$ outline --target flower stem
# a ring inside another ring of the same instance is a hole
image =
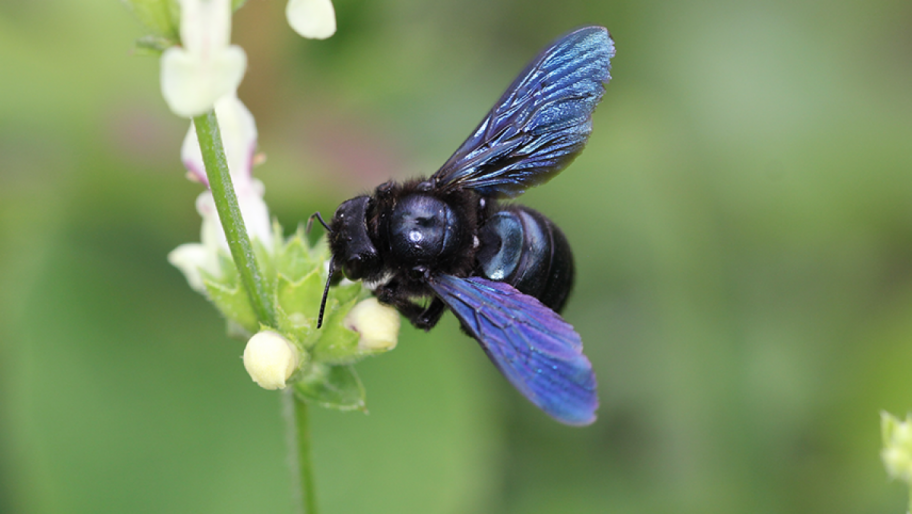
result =
[[[234,261],[248,296],[260,323],[272,327],[276,326],[275,312],[270,297],[266,291],[246,229],[232,184],[215,112],[211,110],[205,114],[194,118],[193,122],[197,133],[209,183],[219,217]],[[316,508],[307,405],[288,388],[282,392],[289,445],[289,452],[293,465],[296,511],[308,514],[317,514]]]
[[[272,327],[276,326],[274,311],[270,297],[266,292],[263,279],[257,266],[255,257],[232,184],[215,112],[212,110],[193,119],[210,187],[218,215],[241,280],[260,323]]]
[[[317,514],[310,435],[307,404],[295,395],[291,388],[287,388],[282,392],[283,410],[286,423],[290,461],[292,476],[295,487],[295,513]]]

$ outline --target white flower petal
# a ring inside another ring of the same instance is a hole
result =
[[[230,41],[231,23],[231,0],[180,0],[181,15],[180,30],[182,45],[190,51],[196,53],[205,53],[212,50],[227,47]]]
[[[217,262],[217,254],[220,249],[229,251],[226,238],[220,223],[213,197],[210,191],[205,191],[198,196],[196,202],[196,208],[202,219],[201,234],[201,243],[209,250],[212,255],[212,259]]]
[[[295,346],[289,341],[278,333],[271,331],[263,331],[254,335],[248,342],[243,355],[244,365],[250,376],[257,384],[266,389],[282,389],[286,387],[286,382],[292,375],[299,364],[299,354]]]
[[[249,187],[254,153],[256,149],[258,133],[253,115],[235,95],[231,93],[220,98],[215,104],[215,111],[233,184],[238,189]],[[208,180],[206,175],[195,127],[192,122],[182,145],[181,158],[186,168],[200,181],[208,185]]]
[[[197,211],[202,216],[201,237],[201,243],[190,243],[181,245],[168,254],[168,261],[183,273],[192,289],[202,293],[206,292],[201,273],[201,270],[215,277],[221,277],[221,271],[218,259],[219,250],[229,251],[226,239],[221,228],[211,193],[207,191],[197,196],[196,205]]]
[[[291,27],[300,35],[307,38],[325,39],[333,35],[336,30],[336,23],[334,10],[331,0],[289,0],[286,9],[286,16]]]
[[[237,190],[238,202],[247,232],[251,239],[257,239],[265,245],[267,249],[271,249],[273,241],[273,231],[268,208],[263,198],[264,187],[259,180],[253,180],[250,187]]]
[[[240,210],[247,232],[251,239],[258,239],[268,249],[272,249],[273,235],[268,208],[262,198],[263,189],[261,181],[255,180],[249,188],[236,191]],[[201,232],[201,241],[204,246],[210,249],[213,255],[212,259],[217,265],[217,254],[219,250],[230,252],[226,237],[222,228],[212,195],[210,191],[205,191],[197,198],[196,207],[203,220]]]
[[[202,114],[209,110],[219,98],[236,90],[246,69],[246,55],[240,47],[229,46],[231,25],[231,0],[181,0],[181,23],[180,30],[182,47],[171,47],[163,53],[161,61],[161,85],[164,98],[172,111],[180,116],[191,117]]]
[[[168,254],[168,261],[182,272],[193,290],[205,294],[206,290],[200,270],[208,267],[211,253],[204,245],[196,243],[189,243],[178,246]]]
[[[210,110],[218,99],[236,90],[242,80],[246,67],[246,55],[240,47],[230,46],[210,53],[197,54],[178,47],[171,47],[164,52],[161,59],[161,87],[164,98],[170,109],[179,116],[191,118],[202,114]]]

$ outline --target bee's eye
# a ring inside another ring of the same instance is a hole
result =
[[[343,265],[343,271],[346,277],[351,280],[357,280],[363,277],[363,263],[362,259],[359,255],[355,255],[347,260]]]

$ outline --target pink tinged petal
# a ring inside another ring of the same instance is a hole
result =
[[[234,188],[239,190],[250,187],[251,172],[258,134],[254,119],[251,113],[234,94],[223,96],[215,105],[215,110]],[[181,158],[188,171],[199,181],[208,185],[208,182],[195,129],[192,123],[182,145]]]
[[[333,35],[336,30],[336,23],[334,10],[331,0],[289,0],[286,9],[286,16],[291,27],[300,35],[307,38],[320,39],[325,39]]]
[[[180,33],[183,46],[189,51],[196,53],[205,53],[211,50],[227,47],[230,41],[231,23],[231,0],[179,0],[181,11],[181,22]]]

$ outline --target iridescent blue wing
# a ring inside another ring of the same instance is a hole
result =
[[[511,383],[534,404],[559,421],[571,425],[587,425],[594,421],[598,402],[595,377],[590,362],[584,355],[580,336],[560,316],[533,297],[523,294],[508,284],[476,277],[464,278],[443,275],[431,278],[429,284],[440,298],[449,306],[465,328],[480,344],[494,364]]]
[[[594,26],[577,29],[559,38],[528,65],[509,87],[470,137],[431,178],[436,187],[446,189],[458,187],[476,190],[482,195],[494,197],[515,197],[524,192],[526,188],[546,182],[570,163],[583,148],[591,132],[591,116],[610,79],[610,60],[615,54],[614,44],[606,28]]]

